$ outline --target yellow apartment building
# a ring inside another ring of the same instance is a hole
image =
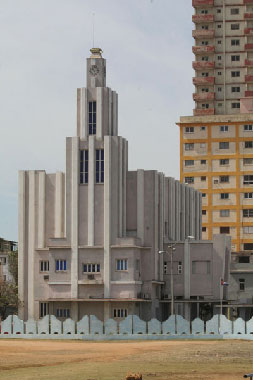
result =
[[[202,239],[212,239],[213,234],[229,234],[232,238],[232,252],[253,251],[253,113],[250,114],[222,115],[196,116],[181,117],[178,125],[180,129],[180,171],[181,181],[202,192]]]

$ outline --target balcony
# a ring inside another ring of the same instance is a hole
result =
[[[194,67],[192,68],[196,70],[209,69],[214,69],[214,62],[200,61],[194,61],[192,65]]]
[[[207,101],[214,100],[215,96],[215,93],[213,92],[205,92],[201,93],[194,93],[193,96],[193,100],[196,101]]]
[[[214,0],[192,0],[192,6],[195,7],[212,7],[214,4]]]
[[[249,44],[245,44],[245,51],[252,51],[253,49],[253,43],[247,43]]]
[[[195,23],[210,23],[214,22],[214,15],[206,15],[196,14],[198,15],[193,15],[192,17],[192,21]]]
[[[246,75],[245,78],[245,82],[248,83],[253,83],[253,75]]]
[[[193,46],[192,49],[193,53],[197,55],[200,54],[210,54],[214,53],[215,49],[214,46]]]
[[[245,28],[244,30],[244,34],[247,35],[253,35],[253,28]]]
[[[247,66],[250,67],[248,66],[252,67],[253,65],[253,60],[245,59],[245,66]]]
[[[245,91],[245,97],[253,97],[253,91]]]
[[[199,116],[214,115],[214,108],[211,108],[207,109],[195,109],[193,110],[194,114],[194,116]]]
[[[215,81],[215,78],[213,77],[194,77],[193,80],[193,84],[196,85],[214,85]]]
[[[252,20],[253,18],[253,13],[245,13],[244,15],[244,19],[247,20]]]
[[[200,30],[193,30],[192,33],[192,37],[196,39],[209,38],[214,38],[214,30],[198,29]]]
[[[245,5],[249,4],[253,4],[253,0],[243,0],[243,4]]]

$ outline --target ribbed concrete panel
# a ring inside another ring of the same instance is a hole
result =
[[[71,237],[71,298],[78,298],[78,197],[79,175],[79,137],[73,137],[72,140],[72,207],[71,214],[72,212]]]
[[[27,318],[25,311],[24,304],[22,304],[27,302],[26,298],[27,296],[25,291],[27,286],[26,268],[27,262],[26,251],[27,253],[26,236],[27,233],[26,228],[26,171],[19,171],[19,200],[18,217],[19,221],[18,240],[19,244],[18,265],[18,290],[19,298],[21,302],[21,306],[19,309],[19,317],[22,319]]]
[[[46,174],[44,171],[40,171],[42,172],[39,172],[39,184],[38,215],[38,248],[44,248],[45,246],[45,232],[46,212],[46,208],[45,210],[46,204]]]
[[[111,246],[110,248],[111,240],[111,171],[110,167],[111,163],[111,137],[105,135],[104,140],[104,157],[105,161],[104,174],[104,297],[109,299],[110,295],[111,268]]]
[[[144,198],[145,200],[144,193],[144,170],[137,170],[137,236],[141,239],[142,245],[144,242]]]
[[[96,135],[98,139],[101,139],[103,135],[103,107],[104,97],[103,88],[99,87],[97,88],[96,89],[96,95],[97,109],[96,118],[97,116],[96,134]]]
[[[34,274],[35,276],[34,269],[35,243],[35,206],[36,202],[35,189],[35,171],[28,171],[29,185],[29,190],[28,213],[28,232],[29,230],[28,239],[28,274],[27,272],[28,280],[28,317],[31,318],[34,316],[34,279],[35,281]]]
[[[55,236],[56,238],[60,238],[64,236],[64,176],[62,172],[57,172],[56,175],[55,199]]]
[[[94,193],[95,189],[95,136],[90,136],[89,139],[89,157],[88,184],[88,245],[93,247],[94,243],[94,235],[95,231],[94,220],[94,201],[95,197]]]

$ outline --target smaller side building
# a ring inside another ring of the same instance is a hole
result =
[[[181,315],[188,320],[192,320],[197,317],[203,319],[207,319],[211,318],[213,314],[217,314],[221,311],[220,307],[222,299],[222,306],[227,305],[228,295],[228,291],[227,287],[222,285],[222,281],[229,282],[229,275],[231,244],[231,237],[224,235],[214,235],[213,240],[207,241],[196,241],[189,238],[182,242],[176,242],[172,244],[164,245],[163,258],[163,262],[164,284],[162,293],[163,315],[164,321],[171,313],[171,299],[174,298],[174,313]],[[171,269],[171,260],[173,264]],[[226,308],[223,310],[225,314]]]
[[[6,240],[2,238],[0,238],[0,283],[3,282],[9,282],[13,281],[13,278],[9,270],[8,257],[9,259],[9,253],[17,250],[17,242],[13,241]]]

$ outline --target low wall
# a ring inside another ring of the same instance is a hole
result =
[[[7,319],[1,322],[1,329],[0,338],[50,339],[73,339],[96,340],[156,340],[181,339],[242,339],[253,340],[253,318],[246,322],[240,318],[234,321],[230,321],[223,315],[216,315],[210,320],[205,322],[198,318],[191,322],[185,320],[182,316],[176,315],[170,316],[167,320],[163,322],[153,319],[147,322],[143,321],[136,315],[131,315],[119,322],[109,318],[105,323],[101,321],[94,316],[84,316],[80,321],[76,322],[69,318],[62,322],[52,315],[48,315],[37,321],[30,319],[25,322],[21,320],[15,315],[10,315]]]

